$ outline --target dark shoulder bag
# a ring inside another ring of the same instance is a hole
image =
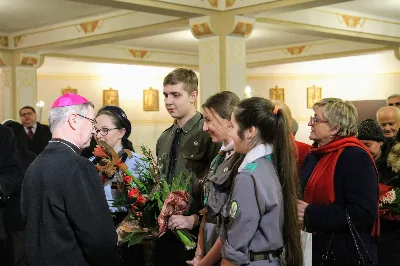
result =
[[[346,208],[345,212],[346,216],[346,219],[350,232],[352,238],[356,248],[358,257],[358,265],[366,265],[371,266],[375,265],[367,249],[355,227],[353,224],[351,219]],[[322,257],[322,261],[321,265],[334,265],[331,263],[334,263],[335,259],[333,252],[329,250],[331,244],[334,236],[334,232],[331,237],[327,246],[326,252],[324,253]]]

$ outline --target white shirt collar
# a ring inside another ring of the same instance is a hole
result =
[[[32,130],[35,131],[37,127],[37,123],[35,122],[32,126]],[[23,127],[27,130],[28,130],[28,127]]]
[[[230,142],[225,146],[224,144],[221,148],[222,151],[226,151],[225,155],[225,159],[227,159],[233,155],[234,154],[233,149],[234,151],[234,144],[232,140],[231,142]]]
[[[239,172],[249,163],[250,163],[259,158],[265,156],[269,154],[272,154],[273,148],[271,145],[267,144],[260,144],[256,146],[251,150],[247,153],[243,161],[240,166],[239,165],[238,172]]]

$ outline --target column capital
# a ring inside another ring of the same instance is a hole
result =
[[[400,61],[400,47],[396,47],[395,49],[394,47],[394,54],[397,60]]]
[[[0,52],[0,67],[31,67],[36,68],[40,67],[43,63],[44,61],[44,57],[43,55],[35,54],[22,53],[10,52],[9,53],[5,52]]]
[[[3,67],[11,67],[12,65],[12,58],[11,53],[5,52],[0,52],[0,68]]]
[[[253,30],[255,22],[254,18],[228,14],[219,14],[215,15],[207,16],[196,18],[190,19],[190,25],[191,31],[194,37],[198,39],[214,36],[234,36],[246,38],[250,36]]]

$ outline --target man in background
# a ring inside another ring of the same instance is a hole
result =
[[[387,141],[392,147],[395,142],[397,133],[398,133],[400,126],[400,109],[397,108],[393,106],[387,106],[379,109],[377,113],[377,119],[378,123],[381,127],[384,136],[386,141]]]
[[[396,107],[400,109],[400,94],[392,94],[394,95],[389,96],[386,101],[387,105],[388,106],[392,106]]]
[[[15,137],[10,129],[0,124],[0,205],[0,265],[9,266],[14,265],[13,252],[14,254],[14,242],[12,236],[12,225],[13,221],[10,213],[19,211],[18,205],[17,208],[14,203],[18,201],[18,197],[21,187],[23,176],[18,157]]]
[[[21,200],[21,211],[25,227],[25,249],[28,265],[118,265],[117,242],[117,236],[105,197],[104,190],[94,165],[88,160],[80,155],[82,149],[88,146],[96,123],[93,105],[81,95],[66,93],[54,102],[49,113],[49,122],[53,137],[43,151],[28,168],[24,179]]]
[[[28,149],[37,155],[41,153],[48,143],[51,138],[51,134],[49,126],[41,124],[37,121],[36,113],[34,108],[30,106],[25,106],[20,109],[19,115],[20,113],[20,119],[23,126],[28,139]]]
[[[200,180],[204,178],[214,157],[217,155],[221,145],[217,145],[213,143],[208,133],[203,131],[204,118],[202,114],[196,111],[196,103],[198,95],[198,78],[194,71],[183,68],[177,68],[167,75],[164,80],[163,87],[164,100],[165,106],[168,112],[175,120],[173,125],[164,131],[158,139],[156,149],[157,157],[161,159],[163,166],[162,173],[170,184],[181,172],[184,179],[192,174],[192,180],[190,187],[191,200],[186,215],[173,215],[169,220],[169,227],[172,229],[187,229],[191,230],[199,225],[197,212],[198,213],[202,207],[201,200],[201,193]],[[175,235],[170,230],[156,241],[154,255],[155,265],[172,265],[176,266],[185,265],[187,260],[191,260],[194,256],[194,250],[186,251]],[[193,231],[193,235],[197,235],[197,231]]]

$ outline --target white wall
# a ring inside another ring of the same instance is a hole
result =
[[[396,93],[400,93],[400,62],[394,56],[393,52],[386,52],[378,54],[359,56],[299,63],[280,65],[248,70],[248,83],[252,88],[253,94],[262,97],[269,98],[269,89],[277,87],[285,89],[285,102],[291,109],[293,117],[299,122],[299,130],[295,138],[304,142],[311,143],[308,138],[309,132],[307,122],[313,113],[312,109],[307,109],[307,87],[317,86],[322,88],[322,97],[336,97],[348,100],[372,100],[385,99],[390,95]]]
[[[107,90],[110,87],[119,91],[119,105],[126,113],[132,124],[132,132],[130,139],[133,143],[136,151],[140,151],[140,145],[144,144],[154,150],[157,139],[163,131],[171,125],[173,121],[165,109],[163,101],[162,88],[163,79],[172,69],[168,68],[148,67],[125,65],[77,62],[52,58],[47,58],[42,67],[38,69],[38,82],[37,87],[38,95],[38,99],[45,102],[42,115],[42,123],[48,123],[48,112],[53,101],[61,95],[61,89],[70,86],[77,89],[79,94],[85,97],[94,103],[96,111],[102,106],[103,90]],[[159,111],[143,111],[143,90],[150,88],[159,90]]]
[[[173,69],[169,68],[78,62],[63,59],[47,58],[42,67],[38,69],[38,100],[42,100],[46,103],[43,112],[42,121],[46,123],[49,107],[54,100],[61,95],[61,89],[70,86],[78,89],[78,93],[86,97],[95,104],[96,109],[102,106],[103,90],[111,87],[119,91],[120,107],[125,110],[133,126],[132,134],[130,138],[137,151],[142,143],[154,150],[157,137],[168,127],[172,124],[172,120],[164,108],[162,92],[162,86],[163,78]],[[391,94],[400,93],[400,62],[394,57],[393,52],[385,52],[377,54],[279,65],[247,70],[248,83],[252,88],[254,95],[269,98],[269,89],[277,86],[285,89],[285,101],[291,109],[294,117],[299,123],[299,130],[296,137],[300,141],[311,143],[308,138],[309,132],[307,122],[313,111],[306,108],[307,88],[315,85],[322,88],[322,97],[337,97],[349,100],[361,100],[384,99]],[[145,112],[142,107],[143,91],[150,87],[160,90],[159,99],[160,111],[154,112]]]

